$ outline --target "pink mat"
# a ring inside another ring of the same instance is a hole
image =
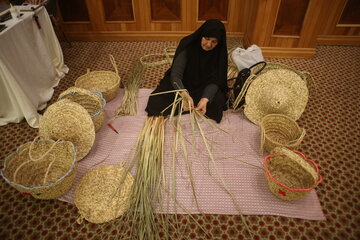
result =
[[[223,120],[218,126],[231,134],[227,134],[203,122],[201,125],[211,146],[215,164],[209,158],[202,137],[196,130],[194,135],[190,126],[189,115],[183,115],[181,121],[184,137],[190,141],[194,140],[195,144],[187,143],[187,149],[191,166],[199,208],[196,206],[189,180],[189,175],[186,168],[185,159],[182,155],[182,149],[179,145],[176,161],[176,199],[181,206],[174,206],[173,200],[167,198],[163,193],[163,210],[158,212],[175,213],[185,213],[224,214],[235,215],[239,213],[231,197],[226,192],[223,183],[232,194],[237,205],[245,215],[274,215],[315,220],[325,220],[318,198],[314,190],[302,199],[289,202],[278,199],[269,191],[262,169],[245,164],[249,163],[261,167],[263,158],[259,153],[259,128],[246,119],[242,113],[234,113],[228,110],[224,115]],[[83,160],[78,163],[76,179],[71,190],[58,200],[74,203],[72,197],[77,183],[86,172],[95,167],[110,164],[117,164],[131,160],[131,156],[138,137],[146,118],[145,106],[151,90],[147,89],[140,89],[138,96],[138,115],[121,117],[115,120],[113,124],[120,134],[116,134],[104,124],[102,128],[96,135],[95,143],[91,151]],[[165,130],[164,171],[168,179],[170,174],[172,165],[173,128],[168,123]],[[119,95],[106,106],[106,115],[105,123],[110,118],[121,101],[124,91],[120,91]]]

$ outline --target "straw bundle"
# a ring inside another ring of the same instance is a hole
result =
[[[84,175],[78,184],[74,194],[74,202],[80,213],[80,219],[84,218],[88,221],[94,223],[102,223],[110,221],[124,214],[128,209],[130,205],[130,194],[133,183],[133,177],[124,167],[117,165],[107,165],[98,167],[90,171]]]
[[[155,220],[154,204],[161,203],[161,191],[163,168],[163,155],[164,133],[164,117],[148,117],[140,134],[138,140],[136,147],[137,151],[134,159],[138,160],[136,174],[132,190],[132,201],[129,218],[133,223],[131,231],[134,239],[156,239],[156,235],[158,232],[158,226]]]
[[[76,87],[82,88],[90,90],[95,90],[103,93],[106,102],[110,101],[116,97],[119,90],[120,82],[120,78],[115,60],[113,56],[109,55],[112,64],[115,70],[115,73],[110,71],[91,71],[88,69],[86,74],[83,75],[76,79],[75,84]]]
[[[66,90],[60,94],[59,99],[68,99],[79,104],[85,108],[88,112],[94,124],[96,133],[101,127],[103,123],[105,115],[104,109],[107,101],[103,97],[103,93],[93,90],[92,91],[80,88],[75,87],[71,87]]]
[[[143,76],[144,74],[145,68],[142,63],[138,60],[134,65],[126,82],[124,88],[125,86],[125,92],[124,96],[120,105],[117,109],[114,117],[112,118],[116,118],[120,116],[132,115],[136,115],[137,113],[137,97],[138,91],[144,80]]]
[[[6,182],[22,193],[31,195],[35,198],[42,199],[52,199],[57,198],[66,193],[71,188],[75,175],[75,167],[76,157],[74,145],[70,142],[66,141],[55,141],[48,139],[47,140],[35,138],[33,142],[21,145],[15,152],[8,156],[5,160],[4,168],[1,173]]]
[[[263,148],[269,152],[276,147],[286,147],[290,149],[297,149],[302,141],[305,135],[305,129],[299,127],[297,123],[292,119],[286,115],[278,114],[270,114],[265,116],[262,120],[260,125],[261,131],[261,148]]]
[[[301,153],[297,151],[291,151],[285,148],[275,148],[271,155],[264,157],[264,163],[265,175],[269,188],[274,195],[283,200],[296,200],[306,195],[320,183],[321,183],[322,179],[317,166],[312,160],[308,159]]]
[[[88,112],[80,104],[73,102],[68,99],[62,99],[49,106],[45,112],[40,122],[39,131],[39,135],[49,139],[63,139],[71,142],[75,145],[78,162],[85,157],[91,149],[95,140],[95,131],[94,124]]]

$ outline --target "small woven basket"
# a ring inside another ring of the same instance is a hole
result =
[[[285,115],[281,114],[267,114],[262,120],[260,124],[261,132],[261,148],[266,150],[266,151],[270,152],[276,147],[285,147],[291,149],[297,149],[302,141],[305,135],[305,129],[299,127],[295,120]]]
[[[308,194],[313,189],[322,182],[322,178],[319,172],[319,170],[315,162],[305,157],[301,152],[280,147],[273,150],[271,155],[264,157],[264,163],[265,175],[270,191],[279,198],[285,200],[296,200],[301,198]]]
[[[115,60],[113,56],[109,55],[112,64],[115,70],[115,73],[110,71],[91,71],[88,69],[87,73],[83,75],[76,79],[75,84],[76,87],[82,88],[90,90],[95,90],[103,93],[106,102],[110,101],[116,97],[119,90],[120,82],[120,78]]]
[[[107,101],[103,98],[103,94],[101,92],[93,90],[92,91],[85,89],[75,87],[71,87],[66,90],[59,95],[58,101],[65,98],[77,103],[84,107],[88,111],[94,124],[95,129],[96,133],[101,127],[103,123],[105,115],[104,109]]]
[[[66,193],[71,187],[73,183],[75,175],[76,159],[75,147],[71,142],[59,140],[57,141],[46,139],[47,140],[35,138],[34,141],[22,145],[13,153],[6,158],[4,166],[1,173],[4,180],[16,189],[26,195],[30,195],[39,199],[55,199]]]
[[[98,167],[90,171],[84,175],[78,184],[74,193],[74,202],[79,211],[80,215],[79,221],[80,223],[84,217],[87,221],[94,223],[102,223],[110,221],[124,214],[130,206],[130,196],[133,183],[133,177],[124,167],[117,165],[107,165]]]

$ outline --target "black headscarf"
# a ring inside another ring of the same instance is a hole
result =
[[[225,93],[227,86],[226,82],[227,78],[227,60],[226,31],[223,23],[216,19],[211,19],[202,24],[195,32],[183,38],[180,42],[175,53],[174,59],[181,52],[186,49],[187,62],[183,78],[183,83],[185,87],[190,93],[194,92],[195,93],[203,90],[206,85],[213,83],[219,86],[219,89]],[[217,46],[213,49],[209,51],[202,50],[201,43],[202,37],[213,37],[217,38],[218,42]]]

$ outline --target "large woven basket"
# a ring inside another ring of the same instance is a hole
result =
[[[319,170],[315,162],[305,157],[302,153],[295,150],[288,150],[290,149],[280,147],[273,150],[271,155],[264,157],[264,163],[265,175],[270,191],[279,198],[285,200],[296,200],[305,196],[320,183],[322,182],[322,178],[319,172]]]
[[[113,56],[109,55],[112,64],[116,72],[108,71],[91,71],[88,69],[87,73],[83,75],[76,79],[75,84],[76,87],[82,88],[90,90],[95,90],[103,93],[106,102],[110,101],[116,97],[119,90],[120,82],[120,78],[115,60]]]
[[[124,214],[130,206],[130,195],[133,182],[133,177],[124,167],[117,165],[105,165],[94,169],[85,174],[77,185],[74,195],[74,202],[78,209],[80,214],[80,220],[84,218],[88,221],[94,223],[102,223],[110,221]]]
[[[96,133],[100,129],[103,123],[105,115],[104,109],[107,101],[103,98],[103,94],[101,92],[93,90],[92,91],[85,89],[75,87],[71,87],[66,90],[59,95],[59,100],[65,98],[77,103],[84,107],[88,112],[94,124]]]
[[[299,127],[295,120],[285,115],[281,114],[267,114],[262,120],[260,124],[261,132],[261,147],[265,149],[268,153],[276,147],[285,147],[291,149],[297,149],[301,143],[305,135],[305,129]]]
[[[55,199],[66,193],[71,187],[73,183],[75,175],[75,169],[76,155],[74,146],[71,142],[59,140],[59,141],[39,139],[35,138],[34,141],[22,145],[13,153],[8,156],[5,160],[4,168],[1,173],[6,182],[25,195],[31,195],[35,198],[42,199]]]
[[[93,146],[95,139],[95,131],[94,124],[89,114],[84,107],[79,104],[68,99],[61,99],[48,107],[40,121],[39,128],[39,135],[47,139],[61,139],[72,142],[75,146],[77,157],[77,161],[79,161],[87,155]]]

